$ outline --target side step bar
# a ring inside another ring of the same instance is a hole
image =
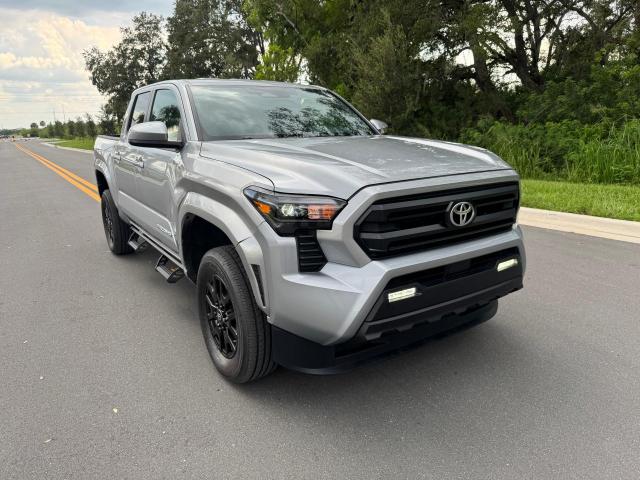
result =
[[[168,283],[175,283],[184,278],[184,270],[173,263],[166,255],[162,254],[157,261],[155,269],[163,276]]]
[[[136,251],[136,245],[143,250],[148,244],[158,251],[160,255],[155,268],[165,279],[169,283],[175,283],[185,277],[184,267],[176,254],[168,250],[159,242],[149,235],[141,228],[135,224],[131,223],[132,234],[129,243]]]
[[[148,244],[137,232],[132,232],[128,241],[128,245],[136,252],[140,252],[146,250]]]

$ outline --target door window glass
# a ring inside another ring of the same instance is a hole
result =
[[[145,116],[148,108],[150,96],[150,91],[145,93],[139,94],[136,98],[132,112],[130,121],[129,128],[139,123],[143,123],[145,120]]]
[[[158,90],[155,95],[152,109],[150,117],[150,121],[159,121],[164,122],[167,128],[169,141],[181,141],[180,134],[180,110],[178,106],[178,101],[176,95],[170,90]]]

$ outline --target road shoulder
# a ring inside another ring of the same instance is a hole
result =
[[[89,150],[67,147],[58,146],[54,144],[45,142],[42,142],[41,144],[52,148],[65,150],[77,152],[92,155],[93,151]]]

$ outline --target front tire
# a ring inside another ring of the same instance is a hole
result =
[[[239,257],[232,246],[221,246],[208,251],[201,260],[197,278],[197,292],[200,321],[205,343],[215,366],[220,373],[234,383],[244,383],[255,380],[266,375],[275,369],[271,354],[271,335],[270,326],[256,303],[252,294]]]
[[[128,243],[131,232],[129,225],[124,222],[120,217],[117,208],[109,190],[107,189],[101,194],[101,207],[104,230],[108,245],[113,254],[122,255],[132,253],[133,249]]]

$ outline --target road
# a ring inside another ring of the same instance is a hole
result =
[[[2,374],[0,394],[0,479],[179,478],[310,478],[638,479],[640,470],[640,245],[525,227],[528,257],[525,289],[502,300],[498,316],[479,327],[339,376],[311,377],[282,369],[257,383],[238,387],[225,382],[213,368],[203,343],[195,309],[194,288],[187,280],[169,286],[154,270],[154,252],[116,258],[107,251],[97,202],[11,143],[0,143],[0,359]],[[94,181],[90,155],[25,142],[26,147],[83,178]]]

